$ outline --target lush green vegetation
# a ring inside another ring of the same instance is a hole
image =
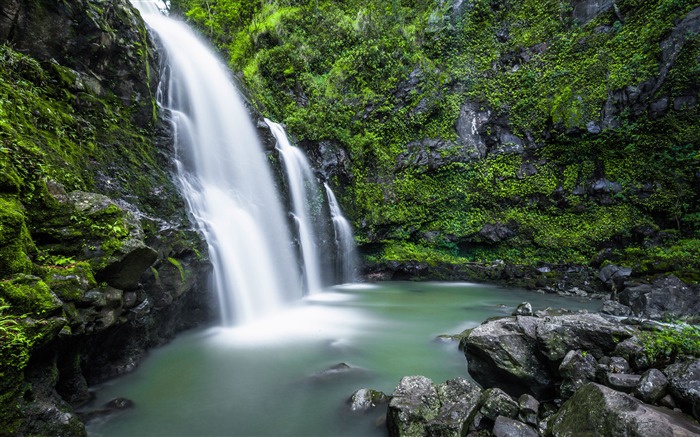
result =
[[[652,364],[661,365],[674,362],[678,359],[685,357],[695,358],[700,357],[700,327],[691,325],[672,325],[663,329],[643,333],[640,338],[646,354]]]
[[[610,247],[613,261],[646,267],[639,272],[668,271],[657,260],[668,257],[691,263],[686,270],[699,270],[698,259],[683,255],[700,237],[698,165],[700,161],[698,107],[690,105],[656,114],[621,103],[613,118],[604,118],[606,105],[627,88],[659,83],[657,89],[645,97],[645,104],[665,98],[669,101],[698,91],[700,36],[689,34],[661,82],[662,41],[670,36],[675,24],[700,2],[623,0],[585,24],[576,20],[569,1],[469,1],[454,11],[452,2],[421,0],[388,0],[374,1],[282,0],[258,2],[239,0],[178,0],[172,2],[225,54],[263,112],[284,123],[299,140],[324,141],[350,152],[351,166],[350,185],[338,189],[344,207],[354,220],[360,244],[382,244],[385,259],[450,260],[504,260],[523,263],[540,261],[586,263],[601,249]],[[455,128],[463,103],[473,102],[499,122],[486,126],[486,137],[505,125],[526,147],[518,153],[489,152],[473,160],[454,158],[471,145],[459,140]],[[412,143],[426,138],[439,140],[448,146],[432,151],[444,160],[440,166],[403,165]],[[507,226],[514,234],[497,242],[478,234],[487,224]],[[590,188],[597,179],[616,183],[614,191],[594,193]],[[521,171],[525,164],[535,170]]]
[[[70,333],[70,324],[76,324],[77,313],[73,303],[81,300],[86,290],[104,288],[96,282],[94,275],[129,236],[129,226],[126,213],[114,203],[84,210],[75,207],[67,195],[72,191],[100,191],[120,197],[131,196],[130,200],[148,213],[180,214],[178,202],[167,205],[163,196],[151,192],[154,187],[169,187],[171,193],[175,192],[167,172],[156,160],[157,152],[153,138],[154,120],[136,122],[136,114],[143,105],[152,106],[152,101],[126,103],[112,94],[94,79],[52,61],[40,62],[5,45],[0,45],[0,381],[0,421],[8,433],[13,434],[22,427],[21,403],[32,399],[32,386],[24,381],[24,372],[31,356],[57,336],[62,328]],[[134,178],[133,174],[142,174],[143,178]]]

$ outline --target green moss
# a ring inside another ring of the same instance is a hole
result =
[[[186,274],[185,270],[179,260],[169,257],[167,259],[168,262],[177,268],[180,274],[181,282],[184,283],[186,282]]]
[[[12,279],[0,281],[0,297],[6,302],[10,304],[14,313],[23,314],[35,314],[40,315],[60,312],[61,304],[46,283],[36,276],[28,275],[16,275]]]

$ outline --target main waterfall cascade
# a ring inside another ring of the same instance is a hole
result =
[[[272,122],[268,123],[282,145],[283,141],[293,150],[280,151],[287,167],[293,160],[287,154],[306,164],[306,169],[288,170],[287,179],[293,199],[303,273],[299,269],[286,214],[278,195],[270,167],[249,116],[226,68],[186,24],[165,16],[162,2],[132,0],[151,29],[157,34],[165,52],[165,62],[158,95],[160,105],[170,111],[173,125],[179,184],[190,211],[206,239],[214,268],[213,281],[219,299],[222,322],[227,325],[250,322],[302,297],[305,289],[314,293],[323,286],[317,236],[309,225],[315,221],[303,207],[308,201],[296,200],[297,195],[303,195],[314,182],[305,158],[297,148],[290,146],[282,128]]]

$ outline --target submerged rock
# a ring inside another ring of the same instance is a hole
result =
[[[389,397],[383,392],[371,389],[363,388],[353,393],[349,401],[351,410],[354,411],[366,412],[382,404],[389,402]]]

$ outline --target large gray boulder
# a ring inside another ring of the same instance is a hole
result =
[[[402,378],[392,395],[387,412],[387,424],[390,436],[418,437],[427,435],[460,437],[464,424],[478,406],[481,395],[481,389],[477,384],[462,378],[453,379],[437,386],[428,378],[421,376],[409,376]]]
[[[539,318],[523,316],[510,317],[489,321],[473,329],[464,342],[470,375],[483,386],[501,388],[512,396],[519,396],[524,393],[529,393],[540,399],[548,399],[554,396],[555,384],[559,378],[556,371],[569,351],[580,350],[599,358],[614,351],[619,341],[629,338],[632,334],[631,328],[607,320],[600,315],[583,313]]]
[[[691,286],[684,283],[674,276],[670,276],[658,280],[651,284],[644,284],[626,289],[619,294],[619,302],[629,307],[636,316],[656,319],[669,318],[696,321],[700,318],[700,286]]]
[[[465,341],[465,354],[470,375],[483,386],[500,388],[513,396],[518,396],[524,393],[531,393],[537,398],[547,398],[553,395],[555,379],[546,363],[545,359],[539,352],[537,334],[537,327],[541,320],[535,317],[517,316],[490,321],[474,328]]]
[[[562,407],[550,421],[549,431],[553,437],[575,436],[636,436],[640,437],[659,436],[697,436],[700,432],[700,427],[682,414],[677,414],[669,410],[664,410],[645,404],[630,396],[595,383],[589,383],[578,390],[574,396],[564,403]]]

